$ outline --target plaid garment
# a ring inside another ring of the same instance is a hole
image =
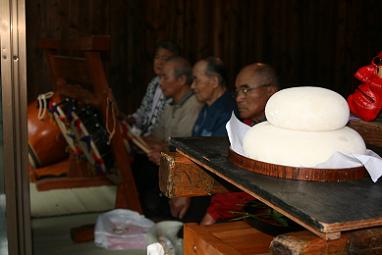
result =
[[[136,121],[135,126],[141,130],[141,135],[145,136],[150,135],[153,128],[157,125],[160,115],[162,112],[167,101],[166,97],[163,94],[159,84],[160,79],[158,75],[152,79],[148,85],[145,95],[142,100],[141,105],[133,115]]]

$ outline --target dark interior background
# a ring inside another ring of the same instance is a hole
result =
[[[183,55],[193,63],[200,58],[212,55],[219,56],[226,64],[230,73],[231,85],[237,72],[246,64],[261,61],[269,63],[275,67],[284,86],[318,85],[332,89],[346,96],[351,93],[358,83],[352,75],[358,68],[369,63],[372,57],[382,50],[382,24],[381,20],[382,0],[212,0],[35,0],[26,2],[27,18],[28,81],[28,100],[33,100],[37,95],[52,90],[48,66],[42,51],[37,46],[40,38],[74,38],[94,34],[109,34],[112,39],[112,49],[106,65],[110,85],[122,110],[127,113],[134,111],[143,96],[148,82],[152,77],[152,61],[153,51],[156,41],[165,39],[173,40],[181,46]]]

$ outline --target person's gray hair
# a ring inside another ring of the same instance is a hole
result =
[[[182,76],[185,76],[187,85],[191,85],[193,81],[192,69],[190,64],[189,61],[182,57],[176,56],[172,57],[166,62],[174,62],[175,64],[174,75],[177,79],[178,78]]]
[[[219,85],[224,86],[222,87],[226,86],[227,82],[227,71],[223,62],[220,58],[211,56],[205,59],[207,66],[206,67],[205,74],[210,77],[212,76],[216,76],[218,79]]]
[[[252,70],[256,76],[261,77],[261,80],[262,78],[264,84],[270,84],[279,88],[279,84],[278,77],[277,77],[275,69],[269,65],[264,63],[256,63],[255,65],[254,63],[254,67]]]

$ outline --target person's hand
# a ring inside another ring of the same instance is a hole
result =
[[[161,155],[160,151],[157,151],[151,150],[147,155],[150,161],[151,161],[157,165],[159,166],[160,162]]]
[[[214,224],[217,221],[208,213],[206,213],[203,218],[201,222],[200,221],[200,225],[204,225],[206,226]]]
[[[136,124],[136,120],[133,115],[128,115],[126,119],[126,120],[128,123],[128,124],[132,125]]]
[[[167,148],[168,147],[167,144],[158,142],[152,142],[149,144],[151,151],[162,152],[160,151],[165,151]]]
[[[148,157],[150,161],[151,161],[158,165],[160,164],[161,153],[162,151],[166,151],[168,146],[167,145],[166,143],[154,141],[149,139],[145,141],[149,144],[150,150],[147,154]]]
[[[171,214],[173,217],[178,217],[176,218],[182,219],[190,207],[191,199],[190,197],[177,197],[175,198],[171,198],[169,204],[170,204],[170,208]]]

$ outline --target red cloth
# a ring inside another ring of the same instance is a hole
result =
[[[238,212],[242,211],[244,205],[248,202],[255,199],[254,197],[244,192],[227,192],[225,193],[221,193],[213,195],[210,202],[210,206],[208,207],[207,212],[215,221],[220,220],[233,218],[233,217],[238,216],[230,212],[234,211]],[[251,126],[254,124],[254,120],[246,119],[242,121],[247,125]]]
[[[216,220],[228,219],[239,216],[231,213],[233,211],[242,211],[243,207],[246,203],[255,199],[254,197],[244,192],[228,192],[224,193],[221,193],[213,195],[210,204],[209,208],[207,209],[207,213],[211,215],[212,218]]]
[[[356,91],[347,98],[347,99],[351,112],[355,115],[366,121],[371,121],[375,119],[378,115],[382,107],[382,90],[380,93],[372,91],[370,83],[365,83],[360,85]]]
[[[354,93],[348,96],[347,101],[351,112],[355,115],[366,121],[371,121],[375,119],[378,115],[382,108],[382,77],[378,76],[378,72],[382,67],[382,66],[379,60],[377,64],[375,61],[378,58],[382,58],[382,52],[380,52],[372,61],[370,65],[365,66],[358,69],[354,76],[363,83],[358,87]]]
[[[253,124],[253,120],[249,119],[244,119],[243,122],[244,123],[250,126],[254,125]]]

